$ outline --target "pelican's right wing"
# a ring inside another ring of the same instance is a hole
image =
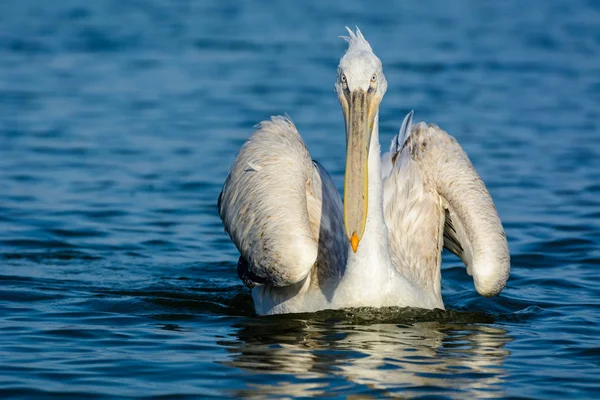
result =
[[[274,117],[269,121],[263,121],[241,149],[228,175],[219,198],[219,212],[226,230],[241,254],[238,270],[239,276],[248,287],[266,283],[279,287],[286,286],[302,281],[317,265],[319,278],[340,274],[345,265],[347,250],[343,224],[342,203],[335,185],[322,166],[311,160],[309,153],[292,121],[283,117]]]

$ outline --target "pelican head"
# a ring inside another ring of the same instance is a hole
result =
[[[368,160],[371,138],[380,103],[387,89],[387,82],[382,70],[382,64],[358,28],[355,33],[347,27],[349,37],[343,37],[349,44],[348,49],[340,61],[335,88],[341,105],[345,120],[347,145],[347,152],[344,191],[344,220],[347,236],[351,243],[354,252],[356,252],[365,230],[367,217],[368,201]]]

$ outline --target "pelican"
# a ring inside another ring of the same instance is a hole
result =
[[[242,147],[230,170],[219,198],[218,207],[225,229],[241,254],[237,267],[238,275],[245,285],[251,287],[256,313],[262,315],[305,312],[352,307],[415,307],[427,309],[444,308],[441,292],[441,253],[444,246],[463,261],[478,293],[487,297],[495,296],[504,288],[510,272],[510,255],[504,231],[491,196],[463,150],[454,138],[434,124],[412,124],[412,112],[407,115],[388,152],[380,154],[378,110],[388,85],[380,61],[358,28],[354,31],[347,29],[348,48],[339,64],[335,88],[345,120],[346,140],[346,157],[343,204],[332,179],[321,165],[312,159],[299,133],[289,117],[278,116],[262,122]]]

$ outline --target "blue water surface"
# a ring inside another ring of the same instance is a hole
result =
[[[150,0],[53,1],[11,0],[0,2],[0,397],[112,398],[127,397],[325,397],[440,396],[450,398],[598,398],[600,386],[600,3],[593,0],[535,1],[298,1],[294,2]],[[436,123],[458,138],[492,193],[507,234],[512,256],[512,276],[499,298],[480,298],[459,259],[444,256],[443,291],[448,311],[364,309],[264,318],[255,316],[248,290],[238,281],[235,269],[238,253],[223,230],[216,208],[218,194],[235,154],[259,120],[287,112],[295,122],[314,157],[342,184],[345,150],[344,122],[333,89],[337,64],[347,45],[340,38],[346,25],[359,25],[382,61],[389,85],[380,113],[382,142],[390,141],[408,110],[415,109],[415,119]]]

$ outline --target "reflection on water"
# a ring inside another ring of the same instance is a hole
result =
[[[502,386],[506,374],[502,364],[510,353],[504,345],[512,340],[506,329],[475,323],[455,323],[435,321],[420,321],[413,323],[383,323],[357,324],[353,321],[332,321],[328,319],[301,319],[279,317],[266,322],[262,319],[254,319],[237,325],[236,340],[223,343],[233,355],[225,365],[272,374],[274,378],[263,382],[257,382],[235,395],[240,396],[264,395],[309,396],[323,395],[352,385],[368,388],[369,392],[381,395],[400,394],[409,396],[418,395],[441,394],[459,397],[497,398],[506,396]]]

